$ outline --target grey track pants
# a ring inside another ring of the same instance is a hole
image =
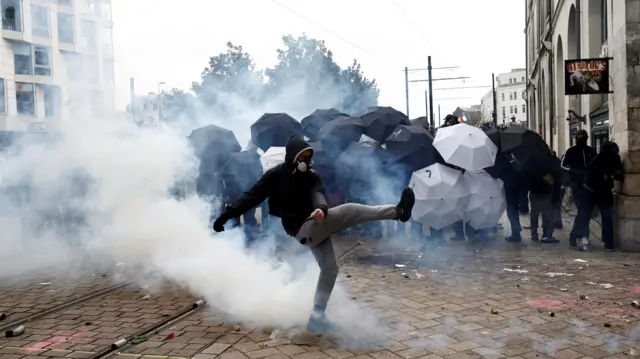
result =
[[[393,220],[398,218],[398,213],[395,205],[371,206],[353,203],[348,203],[329,209],[327,215],[324,220],[320,221],[310,218],[303,224],[295,238],[303,245],[309,246],[320,268],[320,272],[314,302],[314,311],[325,311],[338,274],[338,266],[331,238],[332,235],[365,222],[384,220]]]

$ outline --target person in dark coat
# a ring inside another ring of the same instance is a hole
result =
[[[589,224],[592,212],[589,208],[588,194],[584,186],[584,179],[587,166],[597,155],[597,151],[588,145],[588,133],[584,130],[579,130],[575,135],[576,144],[568,149],[565,154],[562,161],[562,167],[569,173],[571,192],[578,211],[570,235],[570,248],[586,248],[588,244],[588,238],[584,237],[584,233],[589,233]]]
[[[325,189],[319,174],[312,169],[313,148],[300,137],[293,136],[286,146],[285,162],[269,170],[246,192],[230,205],[226,207],[224,211],[213,224],[213,229],[217,232],[224,231],[224,225],[231,219],[241,215],[268,199],[270,214],[281,218],[282,226],[286,232],[302,245],[309,248],[319,264],[320,272],[314,299],[314,308],[307,326],[307,331],[313,334],[319,334],[331,331],[334,327],[325,316],[325,311],[338,274],[338,266],[331,237],[334,234],[363,223],[372,221],[391,220],[409,221],[415,201],[415,194],[411,188],[405,188],[397,205],[370,206],[354,203],[349,203],[328,209],[325,194]]]
[[[605,249],[609,251],[614,251],[613,233],[614,232],[613,223],[613,210],[614,198],[613,194],[614,180],[622,181],[623,179],[621,159],[619,153],[619,147],[615,142],[607,141],[601,145],[599,154],[587,165],[584,182],[584,187],[586,191],[586,195],[584,199],[584,211],[578,214],[583,216],[575,219],[577,223],[579,220],[581,224],[586,223],[583,227],[585,231],[578,234],[583,238],[586,238],[588,244],[590,215],[596,206],[599,210],[602,222],[602,237]]]
[[[539,241],[538,232],[538,224],[539,216],[542,216],[542,243],[558,243],[559,241],[553,238],[553,232],[554,204],[557,200],[559,183],[561,180],[561,171],[560,162],[557,157],[550,153],[548,167],[550,171],[540,178],[533,181],[529,188],[529,201],[531,206],[530,211],[531,235],[533,241]]]

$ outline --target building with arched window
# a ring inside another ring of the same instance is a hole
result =
[[[636,239],[640,218],[640,98],[640,6],[640,0],[526,0],[526,69],[527,77],[526,92],[529,128],[540,133],[551,148],[561,155],[572,145],[573,134],[581,128],[589,132],[593,147],[598,148],[603,141],[614,140],[620,147],[626,174],[624,183],[616,188],[616,237],[619,246],[628,250],[640,251],[640,240]],[[609,68],[611,94],[595,95],[565,95],[565,60],[611,57]]]

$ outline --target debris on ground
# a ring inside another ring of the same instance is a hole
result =
[[[141,298],[144,300],[148,300],[152,297],[150,295],[146,295]]]
[[[555,313],[553,312],[548,312],[548,315],[551,317],[555,317]]]
[[[569,290],[566,288],[560,288],[560,291],[566,292]]]
[[[528,273],[528,270],[520,269],[516,269],[504,268],[503,271],[508,272],[514,272],[523,274]]]
[[[589,298],[584,294],[580,294],[580,299],[583,300],[588,300]]]
[[[572,274],[561,272],[549,272],[545,274],[546,276],[551,277],[563,276],[570,277],[574,276],[574,274]]]
[[[409,275],[406,273],[402,273],[400,274],[404,277],[402,278],[409,279]]]
[[[581,259],[574,259],[574,262],[586,263],[588,261]]]
[[[634,300],[634,301],[631,302],[631,306],[635,308],[639,308],[640,310],[640,302]]]
[[[240,331],[241,328],[240,325],[236,325],[238,324],[234,325],[233,330],[237,332]]]
[[[416,278],[419,279],[423,278],[425,276],[420,273],[416,273]]]
[[[491,307],[490,313],[494,315],[500,314],[499,313],[496,309],[492,308]]]
[[[606,289],[609,289],[615,287],[612,284],[608,283],[604,283],[599,285]]]
[[[7,318],[5,317],[7,317],[5,313],[0,313],[0,320],[3,320]]]
[[[50,282],[43,282],[41,283],[39,284],[44,286],[45,285],[49,285],[52,283]]]
[[[604,323],[604,327],[609,328],[612,326],[610,323]]]
[[[139,344],[147,341],[148,339],[148,337],[144,336],[139,336],[134,338],[129,342],[132,344]]]
[[[172,333],[168,334],[164,340],[170,340],[175,338],[175,334],[174,332],[170,332]]]
[[[407,266],[404,264],[395,264],[395,267],[398,268],[404,268]]]
[[[93,325],[92,324],[92,322],[88,321],[86,323],[85,321],[85,326]]]

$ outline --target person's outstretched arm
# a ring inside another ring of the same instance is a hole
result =
[[[275,168],[266,172],[249,190],[245,192],[231,204],[226,207],[224,212],[221,216],[221,218],[229,219],[241,216],[250,210],[256,207],[266,200],[270,195],[276,173],[275,172]]]

